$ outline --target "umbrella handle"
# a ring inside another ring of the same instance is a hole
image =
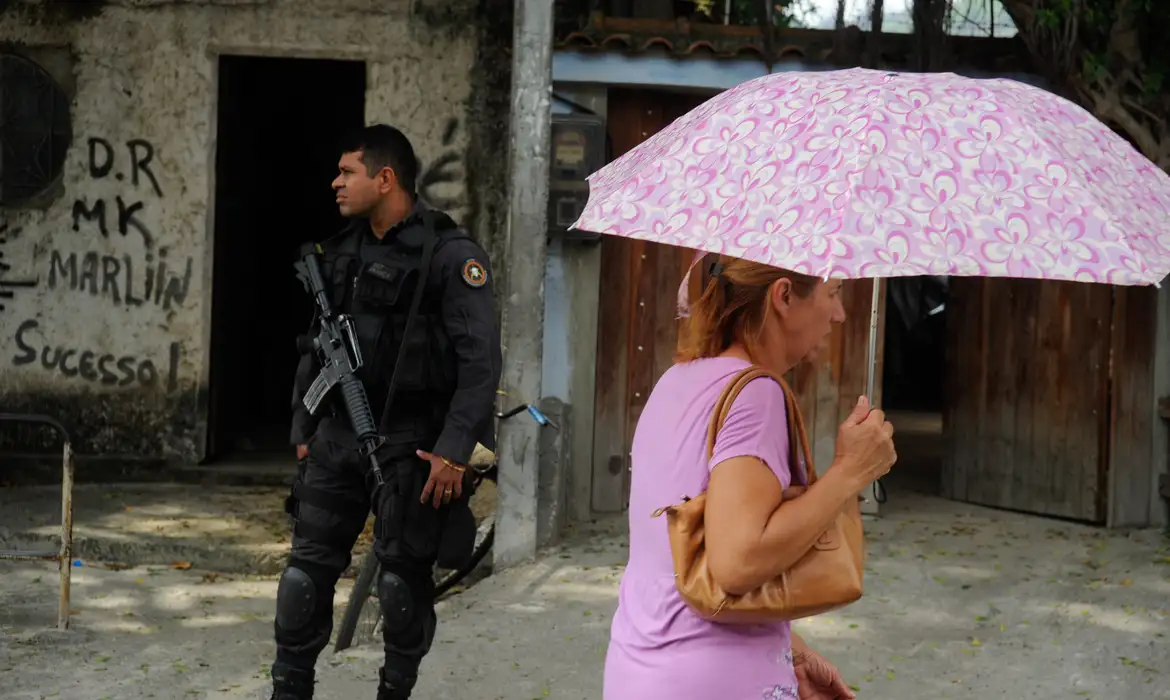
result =
[[[870,402],[871,406],[874,406],[874,398],[876,378],[876,361],[878,337],[878,328],[880,295],[883,287],[881,278],[874,278],[871,302],[867,357],[867,373],[866,396]]]
[[[867,382],[866,395],[869,400],[871,407],[875,407],[874,396],[876,380],[876,361],[878,336],[879,307],[883,286],[881,278],[874,278],[871,301],[867,359]],[[869,489],[878,505],[885,503],[887,499],[884,486],[880,480],[875,480]],[[868,499],[863,497],[863,501]]]

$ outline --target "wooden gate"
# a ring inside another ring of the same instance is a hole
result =
[[[676,299],[678,286],[695,253],[691,250],[606,236],[602,241],[592,487],[592,506],[595,513],[623,511],[628,503],[630,451],[634,429],[652,387],[670,365],[677,342]],[[801,365],[790,379],[800,396],[811,439],[814,459],[822,474],[834,452],[837,427],[865,389],[865,366],[871,281],[846,282],[842,299],[851,322],[835,329],[830,349],[815,364]],[[608,96],[608,122],[615,159],[705,100],[705,96],[681,95],[649,91],[611,90]],[[878,387],[881,369],[879,353]]]
[[[1113,289],[1107,285],[1008,279],[953,278],[947,336],[947,403],[942,421],[946,443],[942,477],[942,495],[958,500],[1015,510],[1095,522],[1104,521],[1109,437],[1109,375]]]
[[[675,300],[678,287],[694,251],[665,245],[604,236],[601,253],[592,489],[592,507],[595,512],[616,512],[624,509],[628,499],[628,462],[634,427],[657,378],[670,366],[677,339]],[[642,90],[611,90],[608,94],[608,123],[613,158],[621,156],[702,102],[708,97]]]

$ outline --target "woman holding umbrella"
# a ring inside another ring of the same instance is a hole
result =
[[[799,498],[787,452],[783,394],[775,381],[753,380],[736,399],[708,460],[701,446],[704,422],[723,381],[751,362],[781,373],[822,348],[832,324],[845,316],[836,297],[841,279],[929,275],[1007,277],[1133,285],[1160,284],[1170,270],[1170,177],[1082,108],[1044,90],[1009,80],[851,70],[773,74],[741,84],[712,98],[589,178],[590,199],[575,228],[719,253],[714,276],[685,323],[680,360],[655,387],[636,429],[632,465],[630,562],[622,586],[606,668],[606,699],[852,698],[836,671],[782,624],[763,626],[714,625],[687,611],[675,589],[688,580],[689,570],[673,584],[671,531],[646,513],[705,487],[705,572],[727,593],[745,592],[792,566],[836,509],[893,464],[892,429],[863,398],[839,431],[835,464]],[[879,285],[875,283],[870,321],[869,380],[872,397]]]
[[[790,464],[784,389],[766,377],[750,382],[735,399],[708,459],[707,424],[723,388],[742,370],[756,364],[780,375],[824,349],[833,324],[844,321],[839,280],[827,281],[753,262],[731,258],[715,265],[714,278],[690,310],[679,347],[678,362],[658,381],[641,415],[633,440],[630,509],[630,559],[622,583],[605,670],[605,700],[660,698],[678,700],[854,698],[835,668],[803,643],[786,622],[758,625],[719,625],[692,614],[676,590],[670,544],[662,522],[645,516],[682,493],[706,492],[706,559],[715,582],[730,595],[746,593],[786,571],[807,551],[845,505],[890,468],[895,459],[891,425],[862,398],[840,429],[835,463],[803,494],[801,465]]]

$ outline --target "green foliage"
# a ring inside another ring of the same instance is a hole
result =
[[[1170,31],[1170,2],[1162,0],[1034,0],[1036,25],[1055,39],[1069,34],[1066,28],[1075,27],[1079,47],[1064,47],[1071,51],[1079,50],[1081,57],[1079,68],[1084,79],[1093,83],[1099,83],[1127,70],[1133,72],[1143,101],[1155,99],[1166,91],[1165,78],[1170,71],[1170,50],[1165,41]],[[1114,33],[1119,19],[1127,20],[1132,32]],[[1129,14],[1125,17],[1120,16],[1123,11]]]
[[[1015,21],[1037,65],[1048,77],[1100,118],[1125,136],[1148,157],[1163,168],[1170,170],[1170,63],[1170,0],[1002,0],[1005,8]]]
[[[773,9],[773,24],[778,27],[794,27],[801,26],[801,18],[815,8],[815,0],[774,0]],[[732,24],[758,26],[765,22],[765,9],[764,0],[731,0],[731,14]],[[710,17],[721,16],[724,8],[724,0],[695,0],[696,10]]]

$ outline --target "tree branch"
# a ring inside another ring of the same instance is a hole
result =
[[[1170,98],[1162,97],[1152,109],[1146,102],[1145,68],[1140,37],[1141,16],[1132,0],[1115,0],[1112,7],[1112,24],[1085,25],[1088,9],[1085,0],[1074,0],[1070,3],[1053,0],[1002,0],[1003,7],[1015,23],[1030,54],[1055,89],[1084,106],[1100,120],[1124,135],[1149,159],[1163,169],[1170,169],[1170,139],[1168,133],[1170,114]],[[1096,65],[1103,65],[1104,75],[1088,74],[1083,66],[1095,53],[1103,59],[1096,59]]]

